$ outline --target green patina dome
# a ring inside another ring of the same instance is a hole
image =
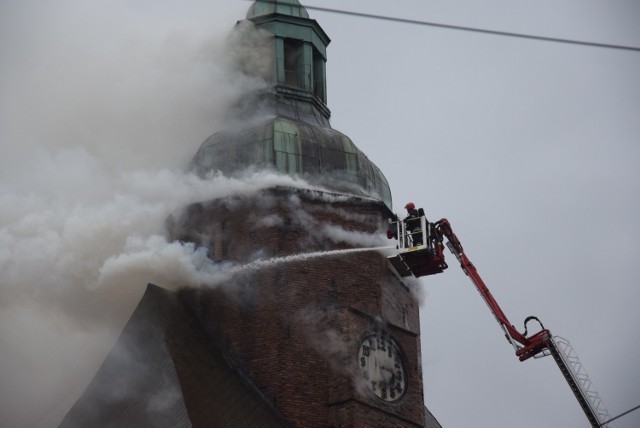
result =
[[[237,130],[219,132],[208,138],[201,146],[193,162],[193,166],[198,174],[204,175],[210,171],[219,171],[226,175],[232,176],[237,173],[242,173],[246,168],[265,169],[301,177],[311,183],[339,192],[381,200],[391,209],[392,203],[391,194],[387,180],[380,170],[362,151],[357,148],[350,138],[338,131],[328,127],[322,127],[285,117],[276,117],[260,123]]]
[[[310,18],[305,8],[296,0],[257,0],[249,9],[246,16],[247,19],[253,19],[260,16],[277,13],[283,15],[294,16],[302,18]]]
[[[331,41],[315,20],[309,19],[306,11],[297,0],[274,1],[258,0],[249,8],[246,22],[274,36],[269,40],[273,64],[271,75],[266,79],[270,90],[253,93],[240,101],[232,117],[233,127],[216,133],[204,141],[192,161],[191,166],[201,176],[220,171],[228,176],[240,175],[249,169],[266,169],[303,178],[311,184],[344,194],[372,198],[383,201],[387,207],[392,208],[391,192],[387,180],[377,166],[345,135],[329,126],[330,111],[326,104],[327,95],[326,74],[326,47]]]

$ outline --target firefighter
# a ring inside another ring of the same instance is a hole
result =
[[[404,206],[408,214],[403,220],[408,234],[411,238],[411,246],[417,246],[423,244],[423,240],[422,227],[421,217],[424,216],[422,209],[416,209],[414,202],[409,202]]]

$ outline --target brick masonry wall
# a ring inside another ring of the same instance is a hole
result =
[[[267,268],[241,271],[224,285],[182,291],[182,298],[195,313],[212,339],[222,347],[235,367],[249,378],[294,427],[423,426],[424,416],[418,305],[408,288],[389,271],[385,256],[375,251],[325,256],[276,264]],[[325,193],[280,188],[245,197],[234,197],[188,206],[180,219],[168,221],[168,228],[173,237],[206,246],[213,260],[246,264],[258,257],[263,259],[282,257],[303,253],[373,246],[372,236],[384,236],[389,211],[382,203],[368,199],[347,198]],[[383,332],[394,338],[401,347],[408,375],[406,394],[395,403],[384,402],[368,390],[358,367],[357,355],[361,341],[369,332]],[[393,240],[381,243],[393,245]]]

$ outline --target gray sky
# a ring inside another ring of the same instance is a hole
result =
[[[333,40],[328,51],[328,98],[333,127],[347,134],[382,170],[390,182],[397,212],[410,200],[425,208],[431,220],[447,216],[486,283],[518,329],[526,315],[537,315],[552,332],[570,340],[612,416],[640,404],[640,345],[635,342],[640,318],[637,311],[640,243],[640,145],[640,53],[556,44],[384,22],[309,11]],[[68,298],[69,282],[87,296],[77,280],[87,272],[68,272],[71,264],[91,272],[99,258],[117,251],[151,250],[154,242],[130,242],[127,233],[134,230],[144,238],[151,211],[159,222],[178,204],[201,195],[186,183],[174,184],[169,170],[183,166],[206,137],[220,128],[218,117],[228,101],[248,84],[226,75],[223,39],[251,3],[239,0],[157,1],[59,1],[55,5],[29,0],[1,0],[0,5],[0,200],[2,216],[0,235],[0,292],[0,409],[15,426],[52,426],[67,402],[71,404],[93,371],[83,360],[99,361],[117,330],[117,321],[106,330],[96,320],[81,330],[74,329],[77,320],[94,319],[71,308],[78,302]],[[450,269],[441,275],[421,280],[428,293],[422,312],[423,367],[427,405],[445,427],[584,427],[587,421],[551,358],[520,363],[481,298],[450,256]],[[318,0],[307,4],[459,25],[640,47],[640,4],[634,1],[510,1],[456,2],[414,0],[357,2]],[[88,236],[101,243],[104,236],[120,238],[122,247],[91,249],[101,254],[76,260]],[[128,308],[115,275],[107,284],[118,292],[113,302],[125,314]],[[640,426],[640,411],[617,421],[619,428]],[[75,369],[76,382],[50,375],[51,366],[64,373]],[[27,400],[35,404],[27,416],[14,408]],[[146,285],[150,271],[139,271],[136,278]],[[176,195],[174,205],[166,203],[160,192]],[[115,320],[105,308],[98,320]],[[49,254],[65,254],[49,266]],[[25,265],[10,264],[19,254]]]
[[[385,173],[391,185],[397,212],[409,200],[423,206],[431,218],[448,217],[469,256],[510,319],[519,329],[526,315],[537,315],[554,334],[569,338],[612,416],[640,404],[640,346],[635,340],[640,319],[637,311],[640,243],[640,144],[640,53],[572,46],[352,18],[311,12],[333,39],[329,52],[329,102],[333,115],[332,126],[347,133]],[[423,365],[426,403],[444,427],[493,426],[554,427],[585,427],[587,421],[551,358],[520,363],[481,298],[450,255],[450,269],[442,275],[422,280],[429,294],[422,311]],[[629,1],[535,1],[446,2],[442,1],[356,2],[323,1],[321,5],[421,20],[554,37],[640,46],[640,3]],[[640,427],[640,411],[619,420],[618,427]]]

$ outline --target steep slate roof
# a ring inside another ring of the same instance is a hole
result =
[[[255,387],[234,368],[217,347],[205,334],[195,319],[187,310],[176,294],[149,283],[143,297],[118,340],[88,387],[61,423],[60,427],[188,427],[192,426],[221,427],[279,427],[287,425]]]
[[[429,411],[427,407],[425,405],[425,423],[424,427],[427,428],[443,428],[440,424],[430,411]]]

